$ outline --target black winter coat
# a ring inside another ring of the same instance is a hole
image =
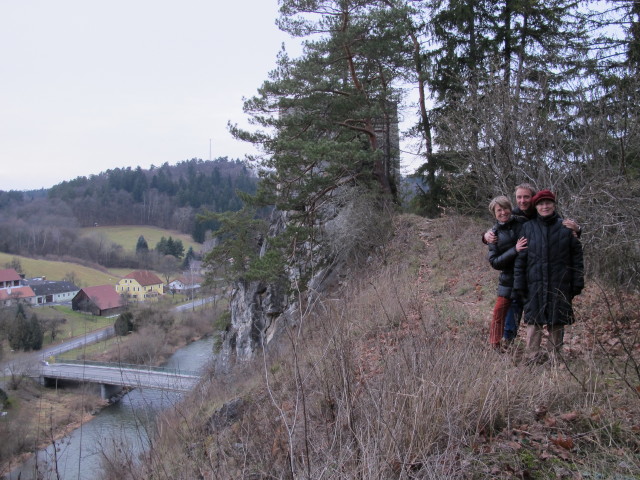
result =
[[[513,208],[512,213],[515,216],[525,217],[525,221],[530,220],[537,217],[537,212],[535,208],[536,207],[530,207],[527,211],[523,211],[517,206]]]
[[[562,220],[556,213],[546,218],[538,217],[524,224],[521,233],[528,240],[527,249],[519,253],[515,261],[514,276],[514,289],[524,296],[524,319],[527,324],[567,325],[573,323],[574,317],[571,303],[574,296],[579,294],[584,287],[583,260],[583,253],[580,241],[573,235],[571,230],[562,226]]]
[[[522,225],[528,219],[518,216],[512,216],[509,221],[503,224],[496,222],[492,229],[497,237],[497,243],[487,244],[489,248],[487,258],[493,268],[501,271],[498,282],[497,296],[502,297],[511,298],[514,276],[514,266],[517,255],[516,248],[515,248],[517,241],[521,236],[521,229]]]

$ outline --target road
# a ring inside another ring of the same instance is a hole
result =
[[[37,351],[27,352],[19,354],[10,360],[6,360],[0,363],[0,372],[5,376],[18,372],[26,372],[39,362],[53,356],[55,356],[71,350],[103,340],[110,338],[114,335],[114,326],[108,326],[65,341],[57,345],[49,346]]]
[[[86,334],[66,341],[58,345],[48,347],[36,352],[38,358],[43,359],[61,354],[68,351],[103,340],[110,338],[115,334],[113,326],[109,326],[102,329],[86,333]]]

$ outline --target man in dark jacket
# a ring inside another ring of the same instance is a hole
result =
[[[538,360],[543,327],[546,326],[549,334],[548,349],[552,354],[558,353],[563,343],[564,326],[574,323],[572,299],[582,291],[584,284],[583,251],[579,239],[568,229],[563,227],[561,217],[555,212],[556,202],[555,195],[549,190],[542,190],[531,199],[538,216],[522,226],[521,234],[527,239],[527,249],[519,252],[515,262],[514,273],[514,289],[520,297],[524,299],[524,319],[527,326],[527,356],[530,361]]]

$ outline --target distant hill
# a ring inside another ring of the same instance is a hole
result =
[[[255,193],[258,178],[241,161],[221,158],[214,161],[205,161],[196,159],[180,162],[173,166],[166,163],[159,167],[152,167],[147,170],[140,168],[116,168],[91,177],[81,177],[58,184],[49,190],[48,199],[52,201],[60,200],[68,206],[79,225],[83,227],[97,225],[150,225],[190,234],[196,242],[203,242],[206,230],[215,228],[215,224],[202,224],[195,221],[195,215],[205,210],[219,212],[239,210],[243,204],[235,191]]]
[[[221,212],[239,210],[243,204],[237,192],[254,193],[259,179],[242,161],[221,158],[211,161],[194,159],[147,169],[126,167],[108,170],[99,174],[62,182],[47,190],[27,191],[0,191],[0,252],[37,258],[54,257],[102,265],[108,268],[142,268],[134,253],[137,238],[142,234],[151,249],[157,242],[155,233],[146,234],[132,232],[116,234],[124,239],[112,238],[111,233],[102,236],[86,235],[83,229],[93,227],[123,227],[162,229],[174,238],[180,235],[185,250],[204,242],[207,231],[214,231],[219,227],[215,221],[198,222],[197,215],[206,211]],[[128,235],[135,235],[133,243]]]
[[[258,180],[256,176],[241,160],[230,160],[225,157],[210,161],[195,159],[180,162],[175,165],[165,164],[147,169],[129,167],[112,169],[90,177],[81,176],[58,184],[47,190],[21,192],[17,191],[0,191],[0,224],[21,219],[26,221],[63,227],[77,227],[125,225],[148,225],[177,231],[191,235],[195,242],[203,242],[207,230],[217,228],[213,223],[197,223],[196,215],[206,210],[217,212],[239,210],[243,204],[236,192],[255,193]],[[0,251],[7,251],[1,243]]]

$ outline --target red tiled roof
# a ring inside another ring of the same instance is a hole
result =
[[[26,298],[35,297],[35,294],[31,288],[27,286],[21,286],[19,287],[12,287],[8,288],[0,289],[0,301],[16,298]]]
[[[21,280],[20,276],[15,269],[0,269],[0,282],[3,282]]]
[[[121,306],[122,302],[120,294],[117,293],[113,285],[107,284],[108,285],[103,285],[87,287],[81,289],[89,299],[91,299],[100,310],[104,310]]]
[[[162,284],[162,280],[155,274],[149,271],[134,271],[124,277],[124,278],[129,279],[133,279],[137,281],[141,286],[148,286]]]

